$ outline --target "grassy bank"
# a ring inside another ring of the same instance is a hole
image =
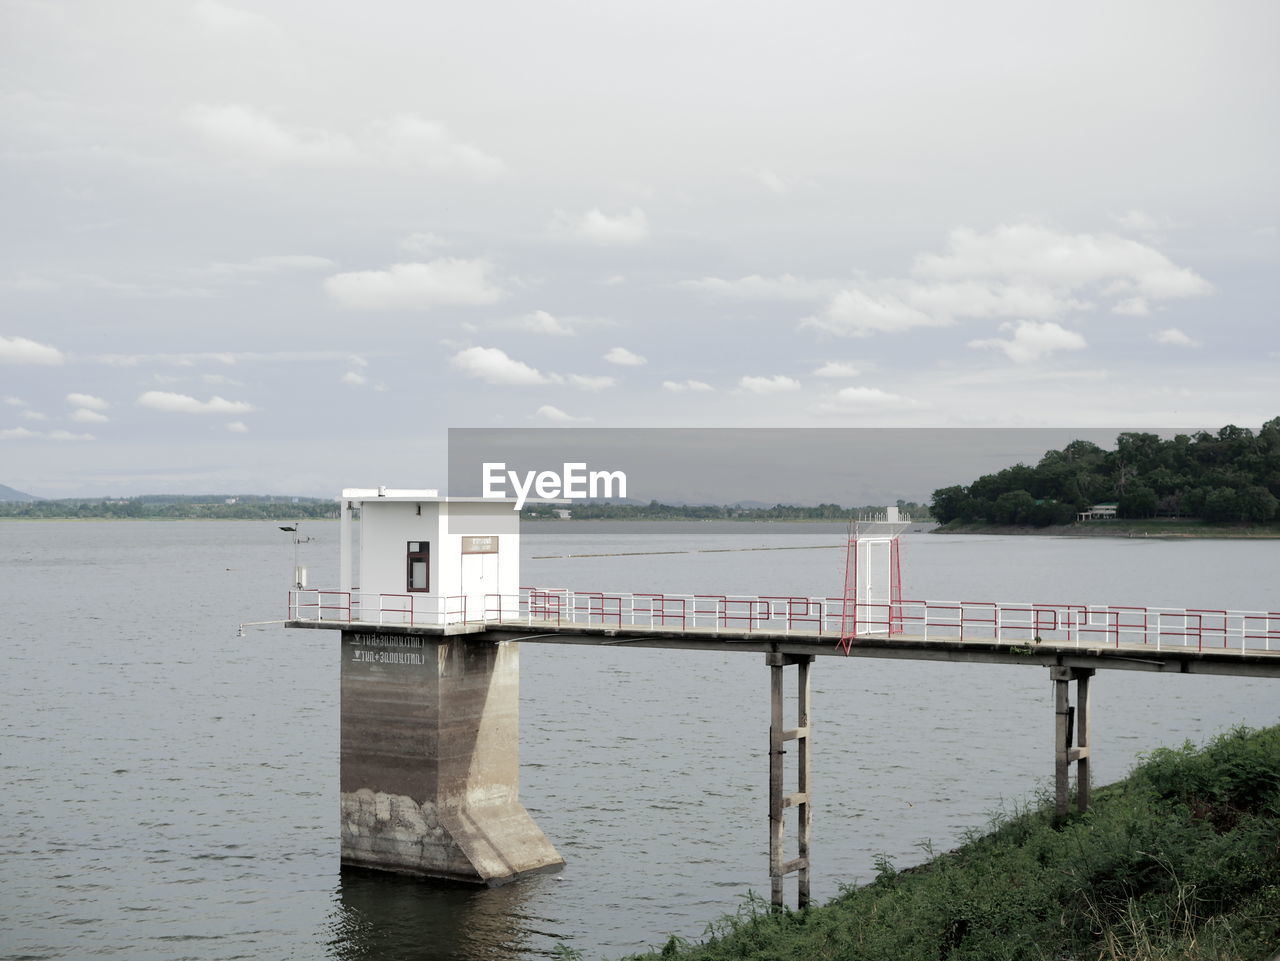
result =
[[[1069,959],[1159,961],[1264,961],[1280,950],[1280,727],[1258,732],[1236,730],[1205,747],[1155,751],[1127,780],[1097,791],[1094,809],[1056,825],[1046,808],[1000,818],[992,831],[920,866],[897,872],[885,862],[873,884],[847,890],[827,905],[802,912],[772,913],[762,901],[750,900],[736,916],[711,924],[706,943],[691,944],[674,939],[650,955],[698,961],[818,961],[835,958],[850,961],[1065,961]]]
[[[1072,524],[1035,527],[1024,525],[1000,525],[954,521],[936,528],[931,532],[941,534],[1006,534],[1093,537],[1121,537],[1263,539],[1280,538],[1280,522],[1260,523],[1211,523],[1198,520],[1153,519],[1149,520],[1114,520],[1081,522]]]

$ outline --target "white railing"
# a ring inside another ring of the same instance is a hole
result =
[[[374,594],[311,589],[289,592],[289,620],[430,626],[458,624],[526,626],[543,628],[567,626],[701,632],[761,632],[829,637],[834,641],[863,637],[896,637],[905,640],[1012,643],[1022,645],[1138,647],[1257,652],[1280,651],[1280,612],[976,601],[848,600],[844,598],[777,595],[697,595],[658,593],[590,592],[523,587],[518,594],[486,594],[480,607],[478,595]]]

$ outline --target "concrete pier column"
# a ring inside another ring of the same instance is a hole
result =
[[[1074,762],[1077,767],[1077,783],[1076,806],[1082,812],[1088,809],[1091,797],[1090,750],[1090,680],[1094,673],[1093,669],[1062,667],[1051,667],[1050,671],[1054,689],[1055,713],[1055,815],[1059,818],[1065,817],[1069,810],[1069,781],[1070,765]],[[1073,680],[1076,684],[1076,707],[1071,707],[1069,686]]]
[[[810,669],[813,655],[766,654],[766,663],[770,668],[771,710],[769,764],[770,804],[770,856],[771,902],[776,909],[785,906],[784,881],[786,874],[798,874],[797,907],[804,908],[810,904],[810,850],[812,815],[809,790],[810,770]],[[797,726],[790,729],[784,727],[784,669],[785,665],[797,665]],[[796,806],[798,818],[797,857],[789,862],[784,858],[785,808]],[[798,757],[796,792],[787,794],[784,785],[784,759],[786,741],[797,741]]]
[[[492,885],[506,882],[522,874],[559,868],[563,861],[519,801],[518,645],[513,642],[495,643],[473,637],[344,630],[342,635],[341,702],[341,856],[344,864]]]

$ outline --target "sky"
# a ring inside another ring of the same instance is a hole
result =
[[[0,482],[41,497],[222,492],[334,495],[344,486],[443,487],[448,427],[1255,427],[1280,413],[1278,138],[1280,4],[1248,0],[1097,3],[629,2],[339,3],[322,0],[0,0]]]

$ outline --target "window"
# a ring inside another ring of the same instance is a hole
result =
[[[407,556],[407,592],[429,592],[429,542],[412,542],[408,543]]]

